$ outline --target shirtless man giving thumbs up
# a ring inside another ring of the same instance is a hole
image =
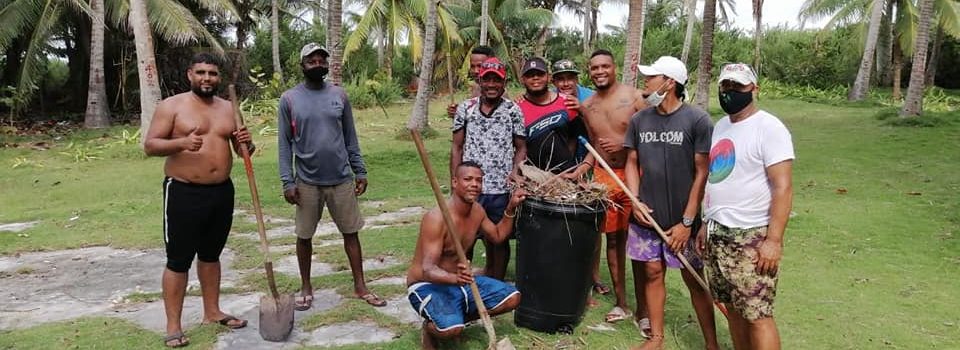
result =
[[[167,323],[164,344],[169,347],[185,346],[190,341],[182,332],[181,319],[188,272],[195,255],[198,261],[197,270],[203,302],[203,323],[215,322],[232,329],[245,327],[248,322],[224,313],[219,307],[220,255],[231,227],[234,204],[234,188],[230,178],[232,164],[231,143],[235,151],[241,142],[247,144],[252,154],[253,150],[249,132],[242,126],[238,131],[230,102],[216,96],[220,84],[219,59],[209,54],[202,53],[195,55],[186,74],[192,90],[165,99],[157,107],[145,139],[144,150],[148,156],[165,156],[163,191],[163,228],[167,259],[162,278],[163,297]]]

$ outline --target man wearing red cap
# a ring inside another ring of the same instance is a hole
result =
[[[482,193],[477,200],[485,210],[488,217],[496,224],[503,216],[509,200],[509,180],[515,173],[515,166],[521,163],[526,157],[525,131],[522,112],[517,104],[504,97],[506,74],[505,66],[494,56],[481,63],[479,75],[480,96],[468,99],[458,104],[453,123],[453,140],[450,159],[450,173],[452,179],[460,162],[471,161],[479,163],[483,171]],[[502,280],[506,271],[509,254],[509,244],[505,243],[495,245],[485,241],[487,252],[485,275]],[[472,250],[467,254],[472,260]]]

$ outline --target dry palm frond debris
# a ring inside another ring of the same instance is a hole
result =
[[[522,180],[516,185],[527,192],[527,196],[555,203],[566,204],[592,205],[601,202],[607,202],[607,188],[602,184],[591,182],[579,183],[560,176],[567,171],[557,174],[543,170],[528,164],[521,164],[520,169]],[[613,203],[603,203],[608,206]]]

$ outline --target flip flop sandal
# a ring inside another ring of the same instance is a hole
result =
[[[608,323],[615,323],[624,320],[633,315],[618,306],[612,309],[606,315],[604,320]]]
[[[309,295],[300,295],[295,297],[295,305],[294,309],[297,311],[306,311],[312,307],[313,295],[311,294]]]
[[[610,293],[610,288],[601,282],[595,282],[593,285],[593,291],[601,295],[606,295]]]
[[[642,337],[649,339],[651,338],[651,333],[652,329],[650,323],[649,318],[643,318],[638,321],[636,318],[633,318],[633,323],[639,331]]]
[[[163,339],[165,346],[169,348],[176,348],[183,347],[189,345],[189,339],[185,336],[183,332],[178,332],[174,334],[166,336]],[[174,344],[169,344],[173,341],[178,341]]]
[[[371,292],[359,297],[364,301],[370,305],[377,307],[382,307],[387,305],[387,301],[382,299],[375,294]]]
[[[227,315],[222,319],[215,321],[221,325],[231,329],[238,329],[243,328],[247,326],[247,320],[241,320],[234,316]],[[233,321],[241,321],[238,323]]]

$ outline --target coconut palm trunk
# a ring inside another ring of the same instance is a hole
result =
[[[141,113],[140,117],[141,145],[142,146],[154,113],[156,106],[160,101],[162,97],[159,85],[159,75],[156,64],[153,36],[148,18],[145,0],[130,0],[130,8],[129,23],[133,30],[138,67]]]
[[[898,101],[902,99],[902,80],[903,58],[904,54],[901,47],[900,41],[896,38],[893,39],[893,53],[891,70],[892,88],[891,96],[894,101]]]
[[[880,86],[887,86],[891,85],[892,76],[891,71],[893,48],[894,35],[893,16],[893,10],[897,0],[889,0],[881,22],[880,35],[878,39],[876,59],[876,71],[879,76],[878,82]]]
[[[431,76],[433,72],[434,54],[436,43],[437,19],[437,2],[433,1],[427,1],[427,15],[425,23],[424,40],[418,83],[418,87],[415,102],[409,123],[408,128],[412,130],[422,130],[428,127],[428,108],[431,88]]]
[[[753,17],[755,22],[754,41],[755,46],[754,50],[753,65],[754,71],[759,75],[761,71],[761,55],[762,33],[762,9],[764,2],[763,0],[753,0]]]
[[[87,104],[84,121],[84,128],[101,128],[109,126],[109,109],[106,92],[104,73],[104,32],[105,28],[104,15],[104,5],[103,0],[90,0],[90,7],[93,17],[91,20],[91,35],[89,69],[89,78]]]
[[[328,49],[330,53],[330,66],[331,82],[338,86],[342,84],[342,74],[343,46],[341,42],[342,32],[342,0],[328,0],[329,17],[327,34],[328,38]]]
[[[480,33],[480,37],[479,41],[480,45],[488,45],[488,33],[489,11],[489,0],[481,0],[481,14]]]
[[[624,66],[622,70],[622,83],[626,85],[636,87],[637,66],[640,62],[641,53],[642,49],[644,12],[643,10],[644,4],[644,0],[629,0],[628,31],[624,56]]]
[[[930,49],[930,54],[926,71],[925,86],[930,87],[934,87],[937,72],[938,64],[941,55],[941,48],[943,44],[943,39],[945,34],[942,27],[938,26],[935,38]]]
[[[271,53],[274,73],[278,73],[282,82],[283,78],[283,75],[280,57],[280,51],[279,47],[280,43],[279,16],[279,0],[272,0],[271,3]]]
[[[681,57],[681,61],[685,64],[687,64],[690,50],[692,43],[693,34],[696,21],[696,6],[697,0],[686,0],[687,12],[687,21],[686,30]]]
[[[919,116],[922,112],[922,104],[924,88],[926,61],[927,57],[931,23],[933,19],[933,4],[934,0],[920,0],[920,14],[916,40],[915,41],[913,61],[907,93],[903,108],[900,113],[901,117],[912,117]]]
[[[703,27],[701,37],[701,47],[699,56],[698,71],[698,75],[696,85],[695,99],[694,104],[706,111],[709,105],[710,90],[710,86],[712,79],[712,60],[713,40],[715,28],[716,16],[716,0],[705,0],[705,4],[703,16]]]
[[[860,101],[864,99],[868,92],[873,63],[883,15],[885,0],[874,0],[872,5],[871,14],[866,41],[860,65],[857,76],[853,86],[848,94],[848,101]]]

